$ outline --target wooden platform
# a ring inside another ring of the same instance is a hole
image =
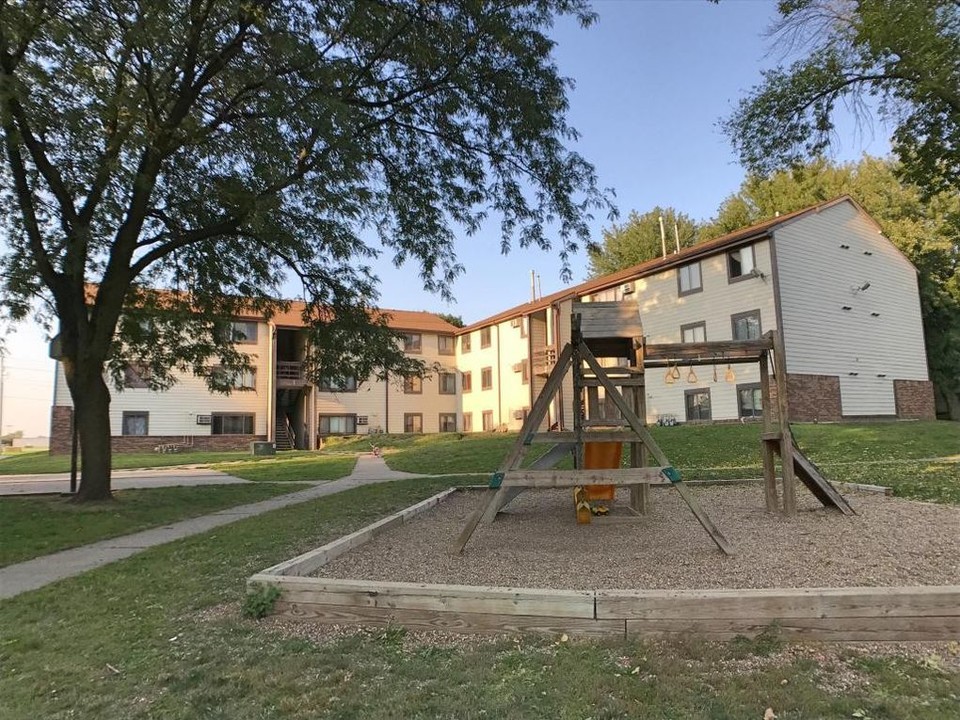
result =
[[[728,639],[739,635],[752,636],[773,625],[788,638],[827,641],[903,641],[960,639],[960,586],[696,590],[566,590],[372,581],[309,577],[326,563],[398,525],[409,522],[459,490],[447,490],[330,543],[253,575],[248,583],[277,586],[282,594],[273,611],[285,617],[326,624],[369,626],[399,624],[409,628],[471,633],[534,633],[552,636],[664,637],[694,636],[713,639]]]

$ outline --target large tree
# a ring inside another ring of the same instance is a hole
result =
[[[696,223],[688,216],[670,207],[664,208],[658,206],[642,214],[632,210],[624,222],[614,223],[608,228],[603,229],[601,242],[588,244],[589,272],[592,277],[611,273],[662,256],[664,239],[668,253],[674,253],[678,236],[681,249],[696,243],[697,231]]]
[[[960,190],[960,4],[955,0],[780,0],[781,19],[774,33],[776,45],[802,56],[791,65],[767,71],[761,84],[753,88],[723,125],[747,169],[764,174],[823,153],[837,137],[834,124],[836,106],[851,108],[865,121],[871,104],[877,107],[884,122],[891,127],[894,152],[901,161],[900,171],[906,178],[929,193]]]
[[[502,243],[549,247],[548,232],[557,239],[564,260],[586,236],[590,209],[608,207],[590,165],[564,145],[576,135],[565,121],[567,83],[551,59],[553,44],[545,34],[557,14],[575,15],[585,26],[594,19],[584,0],[252,0],[242,3],[225,0],[11,0],[0,4],[0,126],[3,132],[0,186],[4,206],[3,309],[12,320],[37,312],[57,324],[64,371],[75,409],[83,458],[80,499],[106,498],[110,492],[109,392],[105,371],[116,379],[132,364],[157,388],[168,387],[179,370],[203,375],[212,389],[229,391],[234,371],[250,364],[224,322],[235,315],[278,311],[282,284],[290,274],[302,283],[311,335],[310,371],[315,377],[422,371],[405,359],[375,306],[378,286],[368,262],[381,251],[414,265],[425,288],[445,294],[461,269],[453,249],[456,231],[473,233],[491,210],[501,218]]]
[[[953,192],[929,193],[901,180],[900,165],[896,162],[866,156],[857,163],[837,165],[821,159],[764,177],[755,175],[746,178],[739,191],[723,202],[715,219],[701,228],[701,237],[706,240],[745,226],[846,194],[855,197],[880,224],[886,236],[902,250],[918,269],[921,305],[931,377],[941,403],[948,408],[951,418],[960,420],[960,221],[960,194]]]

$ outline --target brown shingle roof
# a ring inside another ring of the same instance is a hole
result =
[[[817,212],[840,202],[851,202],[862,211],[861,207],[849,196],[845,195],[837,198],[773,218],[682,250],[678,253],[644,262],[613,273],[588,280],[533,301],[522,304],[466,326],[456,332],[461,334],[540,310],[564,299],[601,291],[620,284],[656,273],[714,253],[739,244],[743,244],[768,236],[773,229],[808,213]]]
[[[390,329],[445,334],[455,334],[457,328],[433,313],[422,311],[415,311],[388,309],[379,309],[380,313],[387,317],[387,323]],[[305,323],[302,316],[305,305],[302,301],[291,301],[289,309],[285,311],[278,311],[271,320],[278,326],[297,327],[304,327]]]

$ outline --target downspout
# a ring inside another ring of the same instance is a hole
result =
[[[497,387],[498,405],[497,409],[498,421],[498,427],[503,425],[502,414],[502,393],[501,370],[501,356],[500,333],[500,324],[496,324],[497,334]]]
[[[383,380],[385,389],[385,405],[384,428],[384,434],[390,433],[389,428],[389,375],[387,371],[385,371]],[[369,426],[368,428],[368,434],[369,432]]]
[[[276,354],[276,329],[272,321],[268,320],[267,325],[269,335],[267,364],[270,370],[268,374],[267,421],[267,428],[266,438],[268,442],[275,442],[275,434],[276,396],[275,390],[276,366],[275,360]]]

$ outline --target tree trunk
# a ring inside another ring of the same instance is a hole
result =
[[[68,382],[74,406],[74,416],[79,435],[82,468],[77,500],[82,502],[111,499],[111,437],[109,411],[111,397],[102,373],[89,371],[75,375],[72,382]]]

